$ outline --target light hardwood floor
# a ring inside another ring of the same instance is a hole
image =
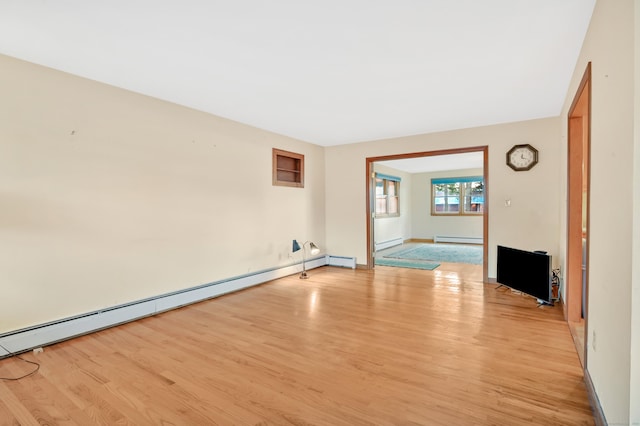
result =
[[[579,360],[560,307],[537,307],[534,299],[481,283],[482,269],[478,266],[445,264],[433,271],[378,267],[373,271],[326,267],[310,271],[308,281],[294,276],[51,346],[42,353],[23,355],[42,364],[39,373],[16,382],[0,381],[0,424],[90,425],[94,424],[169,425],[269,425],[593,425]],[[0,376],[18,375],[32,368],[13,358],[0,360]]]

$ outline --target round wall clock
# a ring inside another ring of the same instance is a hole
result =
[[[520,144],[518,145],[514,145],[506,154],[506,164],[515,171],[528,171],[538,163],[538,150],[529,144]]]

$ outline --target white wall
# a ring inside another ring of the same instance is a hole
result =
[[[599,0],[596,4],[590,26],[572,79],[561,115],[562,135],[562,168],[566,170],[567,127],[566,122],[568,111],[588,62],[592,61],[591,158],[591,178],[589,248],[590,252],[589,264],[588,339],[587,368],[607,420],[611,424],[628,425],[632,411],[634,424],[638,424],[639,388],[637,371],[640,355],[636,346],[633,362],[631,356],[631,312],[640,310],[637,298],[632,299],[632,271],[638,288],[638,253],[632,253],[633,224],[640,212],[637,200],[633,203],[634,186],[637,194],[637,176],[638,160],[634,163],[634,123],[634,85],[638,78],[634,74],[634,26],[639,25],[634,10],[640,3],[636,0]],[[561,217],[563,222],[560,238],[563,255],[566,247],[566,181],[562,193]],[[630,383],[632,364],[635,370],[635,383]],[[637,317],[632,325],[638,327]],[[611,200],[617,200],[614,209]]]
[[[324,153],[322,148],[206,114],[17,60],[0,55],[0,241],[0,333],[13,330],[259,270],[291,263],[291,239],[312,240],[325,249]],[[271,148],[275,147],[305,154],[305,188],[273,187]]]
[[[400,187],[400,216],[390,217],[376,217],[374,221],[374,244],[389,241],[398,238],[407,239],[411,237],[412,207],[413,202],[411,197],[412,191],[412,187],[411,174],[379,164],[374,164],[374,171],[377,172],[401,178]]]
[[[416,173],[412,175],[412,191],[413,207],[412,222],[413,238],[422,239],[433,239],[435,235],[444,236],[474,237],[483,238],[483,215],[473,216],[462,216],[458,215],[452,216],[431,216],[431,209],[432,199],[431,178],[453,177],[483,176],[483,169],[475,169],[457,170],[426,173]]]
[[[356,256],[359,264],[366,264],[366,158],[396,154],[425,152],[445,149],[482,146],[489,146],[488,185],[489,205],[489,276],[495,278],[496,245],[500,244],[534,250],[545,249],[555,257],[558,253],[560,180],[566,179],[565,173],[561,175],[559,117],[475,128],[339,146],[329,147],[325,149],[325,161],[328,172],[326,181],[327,201],[327,244],[333,255]],[[515,144],[530,143],[540,151],[540,163],[529,172],[515,172],[505,165],[505,153]],[[506,198],[512,199],[511,207],[505,207],[504,202]]]

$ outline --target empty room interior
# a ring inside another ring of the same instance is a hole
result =
[[[13,0],[0,3],[0,424],[80,424],[555,425],[640,425],[640,2],[636,0],[483,1],[223,1],[107,2]]]

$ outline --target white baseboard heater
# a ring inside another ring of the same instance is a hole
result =
[[[153,315],[187,305],[216,297],[300,272],[302,264],[298,263],[292,265],[270,269],[227,279],[130,303],[107,308],[77,316],[10,332],[5,334],[0,334],[0,360],[12,354],[20,353],[82,335]],[[328,265],[330,259],[353,259],[353,268],[355,268],[355,258],[340,258],[326,255],[306,260],[306,270]]]
[[[396,238],[394,239],[389,240],[382,242],[375,242],[374,247],[375,251],[377,251],[395,246],[403,244],[404,240],[403,238]]]
[[[483,237],[469,237],[447,236],[434,236],[434,243],[446,243],[444,242],[453,243],[458,243],[479,244],[483,244]]]
[[[335,256],[327,255],[327,265],[332,266],[346,267],[347,268],[356,269],[356,257],[347,257]]]

